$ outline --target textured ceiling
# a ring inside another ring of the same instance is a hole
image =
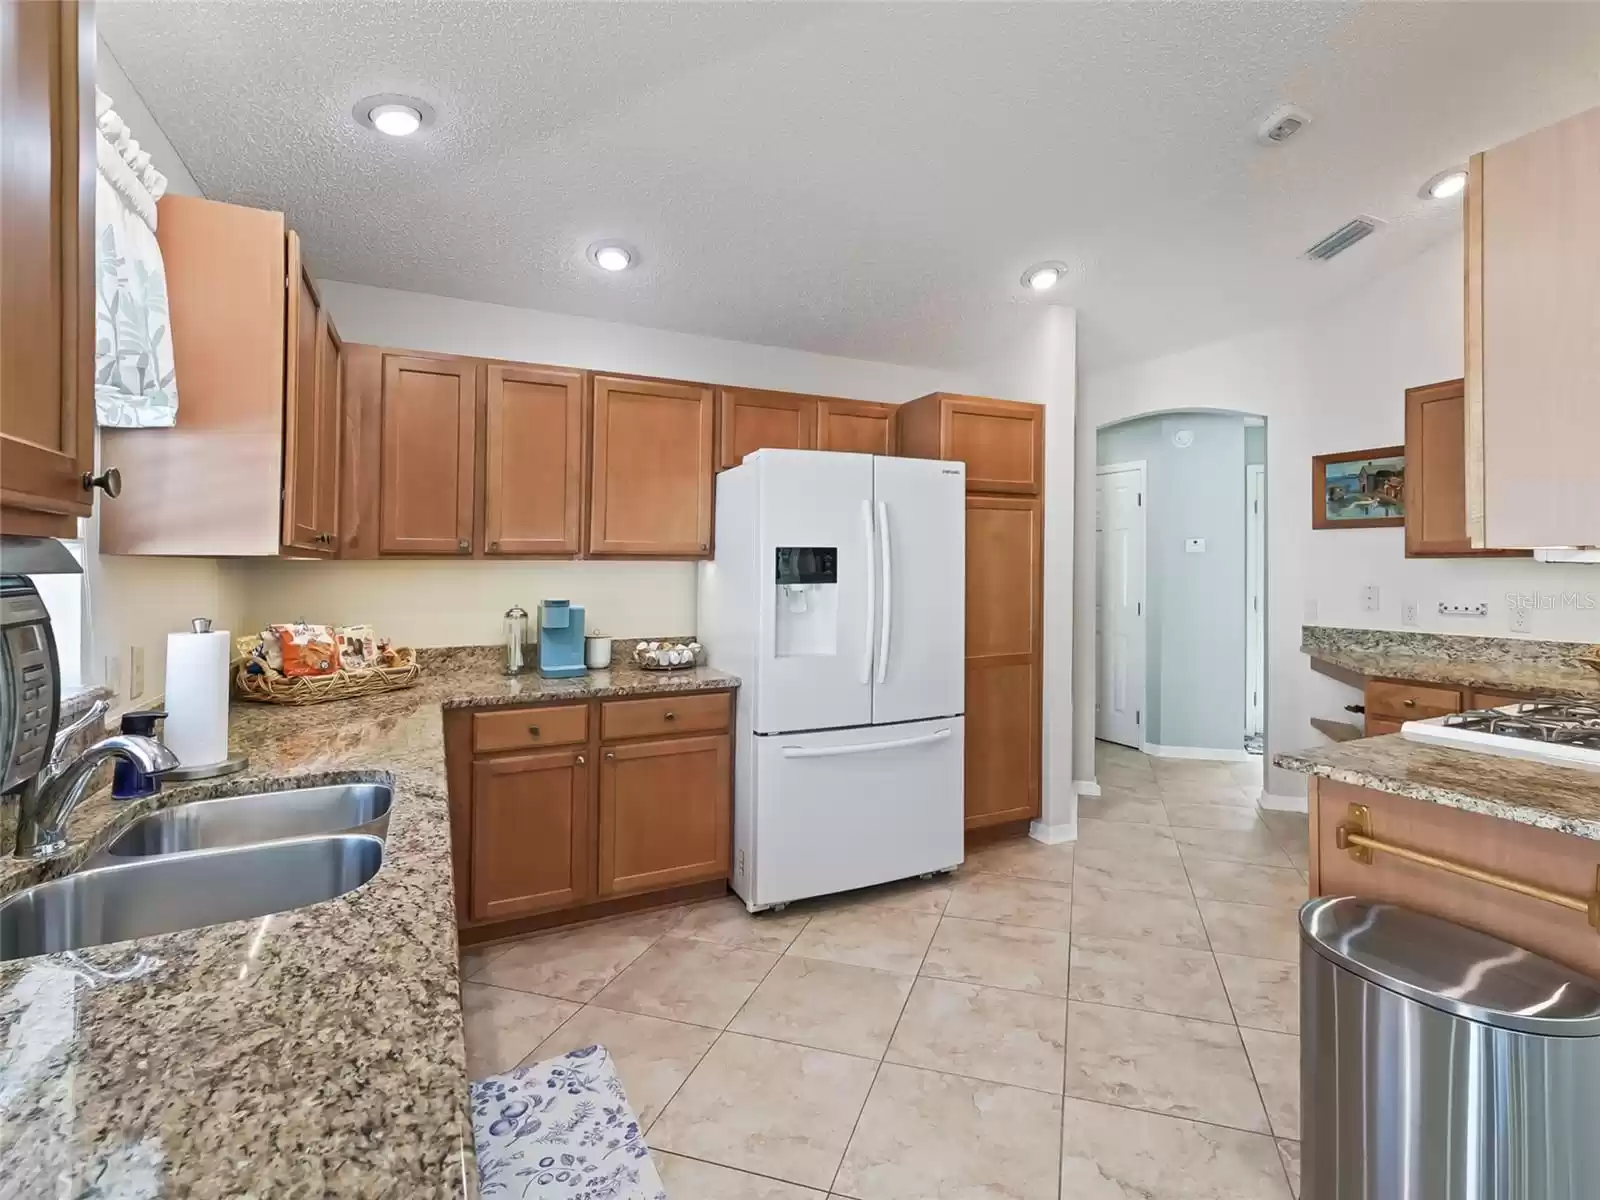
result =
[[[872,359],[955,367],[989,355],[1041,300],[1023,294],[1017,279],[1034,260],[1065,259],[1072,275],[1053,297],[1080,308],[1082,360],[1092,366],[1149,356],[1286,318],[1459,231],[1459,205],[1420,201],[1420,184],[1470,153],[1600,102],[1600,4],[1484,3],[807,4],[553,4],[432,0],[313,4],[114,0],[97,6],[103,36],[208,197],[286,209],[319,276]],[[356,126],[350,111],[363,95],[415,94],[437,110],[436,125],[400,143]],[[1388,226],[1332,264],[1307,264],[1299,252],[1358,212],[1383,217]],[[1316,118],[1294,142],[1269,150],[1254,143],[1254,127],[1278,103],[1294,100]],[[604,277],[583,259],[587,244],[609,234],[640,248],[639,269]]]

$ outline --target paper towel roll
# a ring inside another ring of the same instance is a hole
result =
[[[231,638],[227,630],[168,634],[167,648],[164,741],[185,767],[215,764],[228,757],[228,693]]]

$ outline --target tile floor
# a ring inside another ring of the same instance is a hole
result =
[[[1260,762],[1240,765],[1157,759],[1101,743],[1097,771],[1104,795],[1081,800],[1079,843],[1055,848],[1025,840],[975,849],[956,876],[881,888],[752,917],[732,898],[468,951],[462,967],[469,1067],[474,1078],[600,1041],[610,1049],[673,1200],[928,1200],[1286,1200],[1299,1192],[1297,906],[1305,891],[1306,817],[1258,810]]]

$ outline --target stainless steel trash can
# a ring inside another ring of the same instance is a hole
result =
[[[1302,907],[1302,1200],[1596,1200],[1600,1195],[1600,982],[1486,934],[1396,906],[1345,897],[1314,899]]]

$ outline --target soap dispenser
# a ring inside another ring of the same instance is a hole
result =
[[[112,798],[118,800],[130,800],[153,794],[159,789],[159,782],[156,777],[140,771],[132,761],[119,757],[115,763],[112,791]],[[140,735],[152,738],[156,736],[155,724],[167,716],[166,711],[150,710],[125,712],[121,719],[120,730],[122,734]]]

